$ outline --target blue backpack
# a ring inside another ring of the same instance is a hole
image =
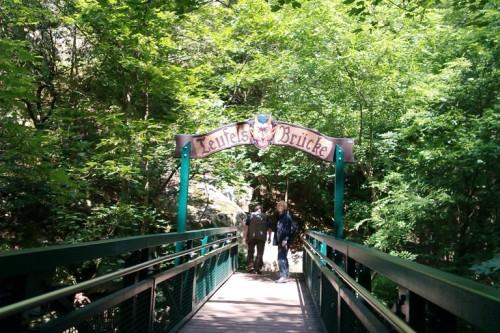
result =
[[[291,242],[293,241],[296,235],[298,230],[298,226],[296,222],[292,219],[290,215],[287,212],[287,215],[291,222],[291,226],[290,231],[291,232],[290,241]]]

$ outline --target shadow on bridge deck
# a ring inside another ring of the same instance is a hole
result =
[[[182,333],[243,332],[275,332],[299,332],[304,333],[323,332],[320,319],[313,304],[309,293],[302,279],[302,274],[293,275],[288,283],[278,284],[274,282],[275,274],[254,275],[250,274],[236,273],[230,278],[181,330]]]

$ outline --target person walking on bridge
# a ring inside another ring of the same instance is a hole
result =
[[[290,244],[297,229],[297,227],[287,210],[287,203],[284,201],[279,201],[276,208],[279,214],[274,233],[273,245],[278,246],[278,262],[280,277],[276,282],[281,283],[287,282],[289,277],[289,265],[287,257]],[[268,241],[270,243],[270,236]]]
[[[247,217],[245,228],[245,239],[248,246],[247,267],[249,272],[254,272],[260,275],[263,265],[263,258],[266,239],[266,233],[269,228],[268,222],[266,214],[262,212],[262,206],[256,205],[253,212]],[[255,246],[257,249],[256,257],[254,256],[255,252]]]

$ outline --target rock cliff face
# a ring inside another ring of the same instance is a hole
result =
[[[246,212],[252,197],[252,189],[248,186],[238,189],[227,186],[222,188],[218,188],[205,182],[195,180],[190,182],[190,188],[188,208],[189,216],[189,224],[188,228],[193,229],[230,226],[235,226],[241,229],[246,218]]]

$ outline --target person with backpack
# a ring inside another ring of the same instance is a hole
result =
[[[289,248],[297,229],[297,225],[292,219],[287,209],[287,202],[281,201],[277,203],[276,209],[279,215],[275,227],[273,245],[278,246],[278,262],[280,278],[275,282],[280,283],[284,283],[288,281],[289,275],[289,265],[287,257]],[[270,238],[269,236],[268,242],[270,242]]]
[[[258,204],[247,218],[244,237],[248,246],[247,264],[248,272],[260,274],[263,266],[263,258],[266,239],[266,234],[269,228],[266,214],[262,212],[262,207]],[[255,247],[258,250],[255,257]]]

